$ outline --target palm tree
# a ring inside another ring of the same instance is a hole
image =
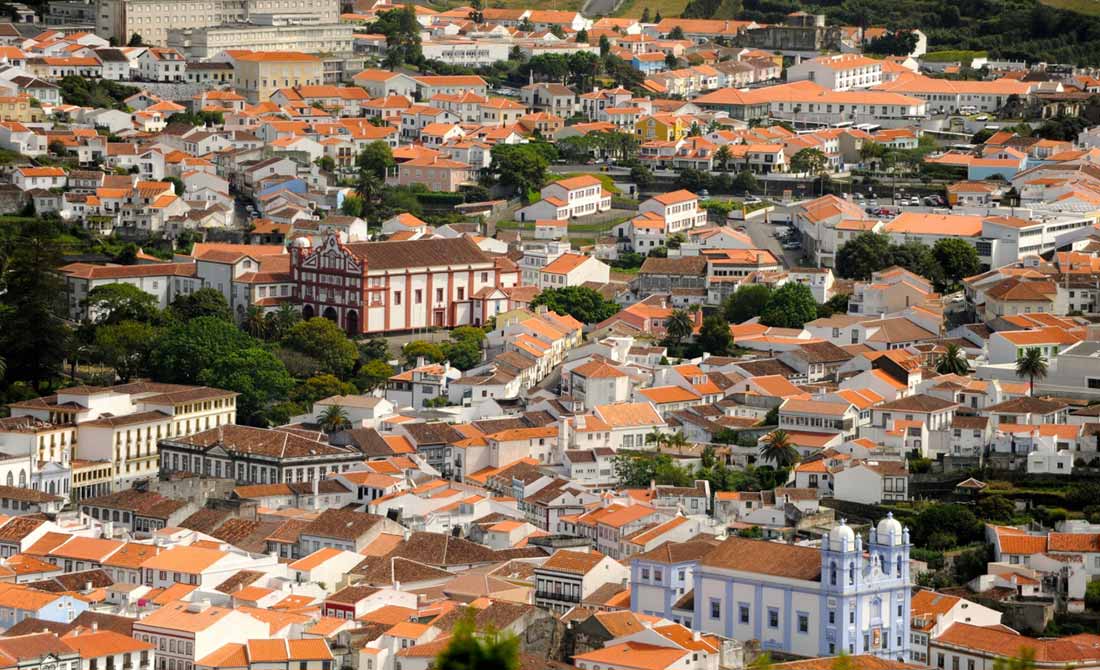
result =
[[[250,335],[258,339],[264,339],[268,333],[270,324],[266,317],[262,308],[258,306],[254,305],[249,307],[242,323],[242,328]]]
[[[271,320],[268,326],[268,332],[272,339],[281,339],[290,329],[295,324],[301,320],[301,315],[291,304],[283,303],[275,312],[268,315]]]
[[[677,344],[688,337],[692,334],[694,324],[690,314],[684,310],[677,309],[672,311],[665,323],[666,331],[670,340]]]
[[[651,432],[646,435],[645,440],[646,444],[654,444],[658,446],[665,444],[669,436],[655,427]]]
[[[334,432],[351,426],[347,413],[343,407],[339,405],[329,405],[319,417],[319,424],[322,430],[329,433]]]
[[[666,436],[665,445],[671,448],[681,449],[691,443],[689,441],[682,432],[678,432],[671,435]]]
[[[957,344],[949,343],[946,347],[945,353],[941,356],[937,362],[937,371],[942,374],[953,374],[962,376],[969,374],[970,370],[961,349]]]
[[[722,145],[715,153],[714,159],[717,161],[720,172],[729,172],[729,163],[731,159],[731,152],[728,145]]]
[[[1047,373],[1047,362],[1039,348],[1032,347],[1025,350],[1023,354],[1018,357],[1016,364],[1016,373],[1019,378],[1027,377],[1029,381],[1029,395],[1034,397],[1034,382],[1036,378],[1042,379],[1046,377]]]
[[[785,468],[789,467],[799,460],[799,454],[797,450],[791,443],[788,433],[781,429],[777,429],[768,435],[760,448],[760,455],[762,460],[774,463],[776,467]]]

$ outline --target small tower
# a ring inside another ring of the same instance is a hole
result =
[[[891,512],[877,524],[876,528],[871,531],[870,540],[868,548],[871,553],[878,555],[884,578],[897,581],[901,584],[909,584],[909,551],[910,547],[908,530],[903,528],[900,522],[894,519]]]
[[[855,590],[859,585],[863,570],[862,541],[842,517],[838,525],[834,527],[824,539],[821,552],[822,566],[822,580],[828,593],[841,594]]]

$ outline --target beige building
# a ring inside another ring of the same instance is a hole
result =
[[[301,0],[96,0],[96,34],[106,39],[114,38],[119,44],[126,44],[134,34],[139,34],[146,45],[166,46],[168,42],[168,31],[202,28],[242,22],[261,23],[275,15],[284,17],[297,15],[308,21],[323,24],[338,24],[340,4],[337,0],[324,0],[305,2]]]
[[[268,99],[279,88],[322,85],[323,81],[323,65],[321,59],[316,56],[298,52],[277,52],[267,51],[249,53],[238,55],[235,60],[234,77],[234,88],[245,97],[248,102],[254,104]]]
[[[350,24],[311,24],[281,23],[274,25],[257,25],[249,23],[199,27],[184,29],[171,29],[167,31],[167,45],[180,51],[191,59],[209,59],[228,49],[247,49],[259,51],[294,51],[308,53],[350,54],[353,50],[353,40],[354,26]]]

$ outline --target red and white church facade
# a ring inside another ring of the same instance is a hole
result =
[[[379,334],[433,327],[450,328],[466,325],[480,325],[509,308],[509,300],[504,290],[519,284],[519,273],[514,263],[504,258],[489,256],[467,237],[422,239],[409,241],[341,243],[336,235],[329,235],[315,248],[307,238],[298,238],[291,243],[291,274],[304,318],[319,316],[331,319],[352,335]]]

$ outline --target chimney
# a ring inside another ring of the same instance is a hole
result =
[[[91,626],[93,632],[97,632],[98,630],[98,621],[93,621]]]

